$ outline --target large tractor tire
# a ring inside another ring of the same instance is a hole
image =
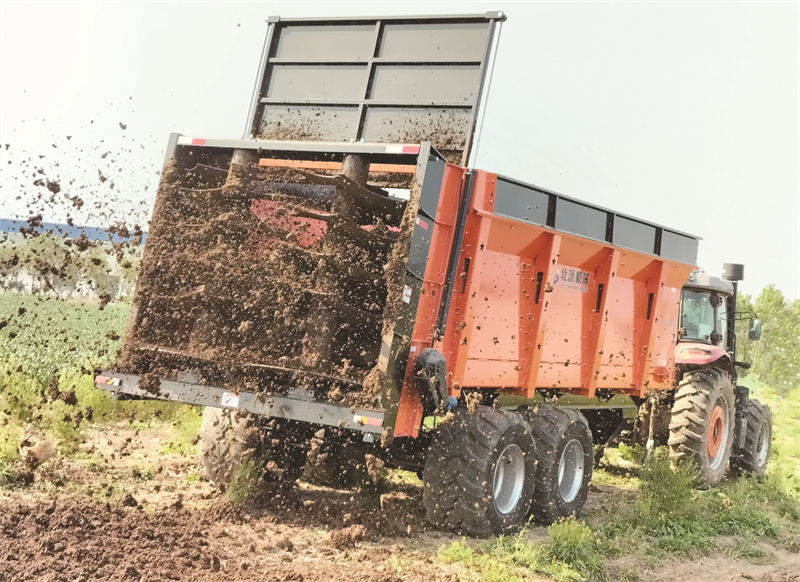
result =
[[[528,516],[534,489],[536,466],[536,450],[530,427],[520,414],[509,412],[502,412],[486,406],[479,406],[476,412],[471,413],[464,407],[457,408],[452,419],[440,425],[429,448],[423,473],[423,501],[429,521],[437,527],[484,537],[509,533],[520,527]]]
[[[735,402],[734,389],[729,376],[726,372],[716,369],[707,369],[687,373],[679,384],[675,396],[671,419],[669,444],[671,457],[676,461],[693,463],[698,471],[701,485],[713,486],[721,482],[726,472],[733,444],[735,423]]]
[[[532,514],[538,523],[549,524],[579,514],[586,501],[593,470],[593,439],[587,420],[579,411],[540,404],[537,408],[526,409],[524,413],[534,433],[536,446],[537,460],[536,480]]]
[[[200,454],[208,480],[223,488],[227,486],[239,466],[251,460],[263,461],[266,478],[288,485],[297,480],[302,472],[305,461],[305,451],[301,440],[277,419],[273,419],[265,426],[261,426],[257,417],[242,411],[212,407],[206,407],[199,435]]]
[[[749,400],[745,416],[747,422],[744,445],[742,448],[734,447],[730,461],[732,471],[739,474],[749,473],[758,476],[764,476],[771,451],[773,420],[771,409],[757,400]]]

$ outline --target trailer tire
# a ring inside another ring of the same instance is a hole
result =
[[[533,495],[536,467],[535,443],[529,426],[522,416],[513,412],[504,412],[480,405],[475,413],[470,413],[465,406],[457,408],[451,420],[440,425],[428,450],[423,475],[423,500],[428,520],[437,527],[483,537],[508,533],[522,526],[528,515]]]
[[[669,445],[671,458],[677,462],[690,462],[695,463],[701,485],[710,486],[718,484],[724,477],[731,454],[734,437],[735,419],[735,401],[733,385],[728,374],[724,370],[714,369],[706,369],[687,373],[678,385],[671,416]]]
[[[224,487],[229,483],[236,468],[257,453],[259,442],[258,428],[254,416],[234,410],[206,406],[199,434],[200,457],[205,469],[206,478],[216,485]]]
[[[269,422],[274,426],[261,426],[258,417],[243,411],[213,407],[206,407],[199,435],[200,455],[208,480],[223,488],[227,486],[239,466],[250,460],[262,461],[265,468],[264,477],[268,480],[276,481],[284,485],[291,485],[299,478],[305,463],[305,450],[302,445],[302,438],[292,432],[286,424],[278,419],[273,419]]]
[[[547,405],[540,405],[532,409],[526,409],[525,415],[534,433],[537,454],[536,491],[531,514],[538,523],[548,524],[579,514],[586,501],[593,470],[594,452],[592,435],[586,418],[579,411]]]
[[[747,423],[744,448],[734,448],[731,456],[730,463],[732,472],[739,474],[749,473],[756,476],[761,476],[765,474],[767,465],[771,452],[771,447],[773,424],[773,419],[771,409],[757,400],[751,399],[748,403],[746,414]]]

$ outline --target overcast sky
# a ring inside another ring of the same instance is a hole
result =
[[[746,263],[745,292],[755,293],[773,282],[790,298],[800,297],[800,47],[798,2],[392,2],[150,2],[0,2],[0,216],[23,217],[43,209],[45,220],[64,221],[68,213],[79,223],[105,225],[116,220],[147,221],[169,132],[206,137],[241,137],[269,16],[359,16],[506,12],[482,138],[478,147],[477,166],[702,237],[698,262],[711,274],[720,274],[722,262]],[[85,204],[79,208],[57,196],[55,205],[40,195],[47,190],[33,185],[37,168],[70,195],[79,195]]]

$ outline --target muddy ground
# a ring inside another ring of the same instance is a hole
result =
[[[0,491],[0,582],[126,580],[148,582],[163,580],[210,581],[318,581],[341,580],[385,581],[479,580],[481,576],[462,565],[446,563],[440,556],[440,549],[463,537],[430,529],[424,522],[420,483],[409,473],[395,472],[382,494],[315,487],[302,482],[293,492],[266,491],[252,503],[235,506],[201,477],[202,469],[195,455],[165,451],[169,436],[166,424],[135,428],[127,423],[94,427],[80,453],[70,458],[56,457],[37,470],[30,484]],[[645,565],[637,568],[640,580],[800,582],[800,555],[778,551],[772,564],[758,565],[732,558],[722,552],[693,560],[670,560],[651,570]],[[590,493],[588,513],[626,493],[605,485]],[[609,564],[607,580],[617,580],[615,572],[631,570],[630,558]],[[538,540],[546,539],[546,528],[531,528],[525,535]],[[478,545],[482,541],[466,539],[467,543]],[[542,580],[532,573],[530,580]]]

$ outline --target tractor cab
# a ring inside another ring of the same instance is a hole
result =
[[[693,365],[709,365],[724,358],[723,366],[733,371],[733,365],[740,365],[736,360],[736,339],[734,325],[737,320],[746,319],[750,321],[749,339],[758,340],[761,334],[761,323],[751,314],[736,313],[737,283],[743,276],[743,265],[725,264],[723,278],[712,276],[702,271],[693,271],[681,292],[680,320],[676,353],[676,364]]]
[[[679,341],[699,342],[714,346],[727,347],[727,319],[728,308],[733,299],[734,291],[732,283],[709,275],[701,271],[695,271],[690,275],[688,283],[682,290],[680,315]]]

